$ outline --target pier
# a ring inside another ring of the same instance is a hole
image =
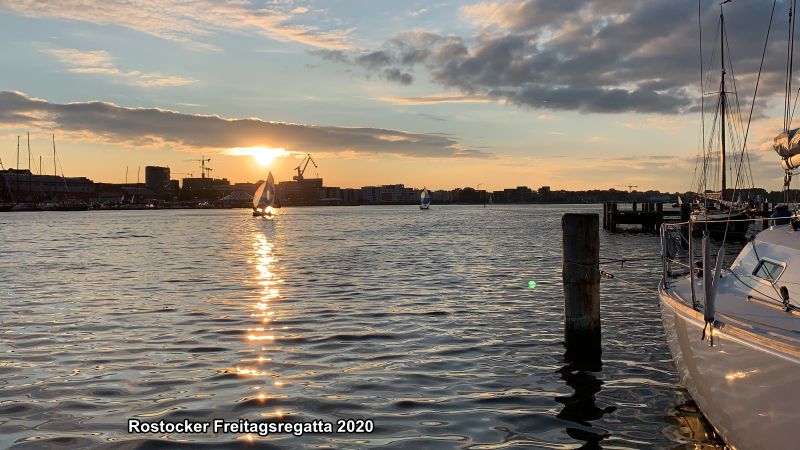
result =
[[[612,232],[617,232],[617,225],[640,225],[642,231],[649,232],[653,232],[657,231],[662,223],[667,222],[676,222],[680,220],[688,220],[689,216],[689,204],[682,205],[680,210],[664,210],[664,203],[642,203],[632,202],[630,210],[623,210],[619,208],[620,203],[614,202],[607,202],[603,204],[603,229]]]

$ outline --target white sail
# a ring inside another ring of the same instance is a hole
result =
[[[422,192],[421,193],[421,206],[426,208],[430,205],[431,199],[429,192],[426,188],[423,188]]]
[[[264,193],[266,189],[267,183],[263,181],[258,188],[253,198],[253,207],[256,209],[267,207],[267,203],[264,202]]]
[[[270,171],[266,182],[266,186],[264,192],[264,198],[268,206],[275,206],[277,198],[275,185],[273,176]]]

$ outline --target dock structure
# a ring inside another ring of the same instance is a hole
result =
[[[632,202],[630,210],[620,210],[619,203],[613,202],[603,204],[603,228],[608,231],[613,232],[617,232],[617,225],[640,225],[642,231],[651,232],[657,231],[662,223],[676,221],[680,220],[682,216],[681,211],[664,211],[664,203],[640,203]]]

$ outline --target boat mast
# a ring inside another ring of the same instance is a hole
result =
[[[32,200],[33,197],[32,194],[32,184],[31,186],[32,180],[31,161],[30,138],[30,134],[28,131],[27,136],[28,161],[28,172],[29,170],[28,179],[28,194]]]
[[[721,158],[720,162],[721,180],[721,188],[720,197],[723,201],[726,188],[726,138],[725,133],[726,125],[725,121],[726,111],[725,72],[724,47],[724,39],[725,35],[724,26],[724,17],[722,7],[720,3],[720,45],[721,51],[720,55],[721,67],[720,108],[721,126],[720,130],[721,134]]]
[[[17,142],[16,165],[16,189],[15,187],[17,197],[19,198],[19,167],[20,145],[20,137],[18,134],[17,139],[18,137]]]

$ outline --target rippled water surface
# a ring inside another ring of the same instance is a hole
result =
[[[493,448],[638,448],[687,446],[710,442],[699,416],[680,387],[664,338],[655,294],[624,283],[622,278],[655,289],[659,270],[654,260],[605,267],[619,276],[602,284],[603,366],[598,372],[581,371],[564,363],[560,216],[564,211],[599,212],[600,206],[530,206],[436,206],[426,213],[412,207],[283,208],[274,220],[254,219],[247,210],[104,211],[49,213],[7,213],[0,215],[0,447],[23,448]],[[373,419],[376,428],[369,434],[271,435],[265,438],[244,434],[127,434],[127,419],[170,420],[333,421],[350,418]],[[601,231],[603,259],[652,257],[658,253],[658,237],[649,234],[611,235]]]

